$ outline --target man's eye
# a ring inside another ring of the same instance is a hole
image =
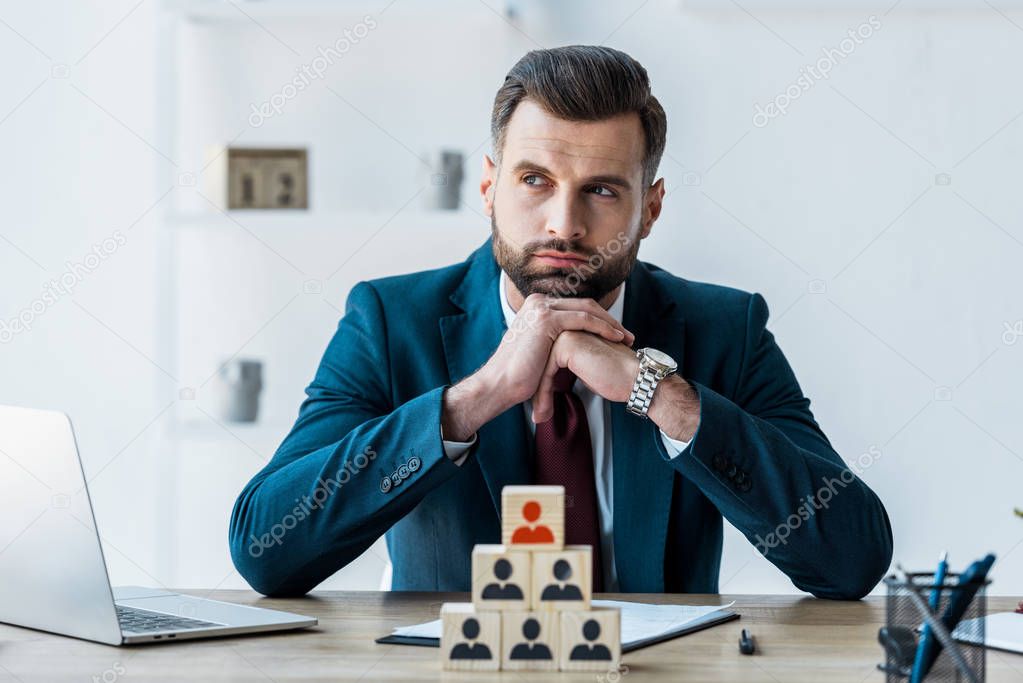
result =
[[[612,197],[616,196],[614,192],[608,188],[604,186],[594,186],[590,188],[589,187],[589,191],[600,196],[608,197]]]
[[[529,185],[539,185],[543,183],[543,178],[536,174],[529,174],[524,176],[522,181]]]

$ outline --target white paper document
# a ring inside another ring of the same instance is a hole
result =
[[[592,600],[593,607],[612,607],[621,609],[621,643],[623,648],[630,649],[649,641],[656,640],[677,631],[696,626],[705,621],[710,621],[728,611],[734,602],[718,606],[660,605],[608,600]],[[438,619],[429,622],[395,629],[391,635],[397,636],[440,639],[442,630],[442,621]]]
[[[1011,612],[989,614],[984,620],[984,644],[988,647],[1019,653],[1023,653],[1023,614]],[[964,620],[952,633],[953,637],[963,642],[976,644],[976,629],[971,623],[977,620]]]

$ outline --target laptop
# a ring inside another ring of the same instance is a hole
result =
[[[84,473],[70,419],[64,413],[0,405],[0,622],[115,645],[159,642],[314,627],[318,620],[307,616],[204,599],[163,590],[138,587],[111,588]]]

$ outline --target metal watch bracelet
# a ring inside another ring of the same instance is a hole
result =
[[[648,418],[647,412],[653,399],[654,393],[658,385],[670,372],[664,375],[659,375],[645,361],[642,351],[637,351],[637,356],[640,360],[640,368],[625,408],[631,413],[644,419]]]

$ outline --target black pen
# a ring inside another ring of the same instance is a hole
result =
[[[747,629],[742,629],[739,641],[739,649],[742,654],[751,655],[755,653],[755,642],[752,635],[748,631]]]

